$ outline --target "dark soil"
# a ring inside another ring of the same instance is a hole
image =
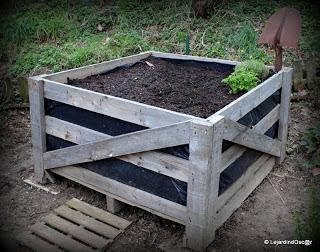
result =
[[[243,94],[230,94],[230,87],[220,81],[229,75],[233,70],[231,69],[226,69],[222,66],[190,61],[169,61],[157,58],[150,57],[129,67],[122,67],[101,75],[96,75],[81,79],[69,80],[69,84],[86,89],[151,105],[204,118],[208,117],[222,108]],[[147,65],[146,61],[154,65],[154,66]]]

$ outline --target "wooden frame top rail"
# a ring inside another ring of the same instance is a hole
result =
[[[125,99],[103,94],[80,88],[48,80],[44,80],[44,97],[53,100],[84,109],[109,116],[136,124],[151,128],[159,127],[194,119],[206,121],[204,119],[181,113],[176,112],[156,107]]]
[[[63,71],[57,73],[49,74],[45,76],[46,79],[64,83],[66,83],[68,78],[71,79],[82,79],[92,75],[100,74],[114,69],[121,66],[129,64],[133,64],[141,60],[150,56],[151,56],[151,52],[147,51],[142,53],[125,57],[119,58],[112,60],[99,63],[81,67]]]
[[[204,57],[188,55],[183,55],[171,53],[166,53],[155,51],[150,51],[151,55],[151,56],[156,57],[168,59],[169,59],[188,60],[213,63],[217,63],[222,64],[235,66],[241,62],[235,61],[227,60],[215,58]]]
[[[285,68],[272,76],[259,85],[243,95],[220,110],[211,116],[207,118],[209,121],[216,115],[221,115],[231,120],[236,121],[238,120],[260,104],[275,92],[281,88],[282,84],[283,72],[287,70]]]
[[[73,146],[44,153],[44,161],[46,169],[94,161],[113,157],[159,149],[180,145],[188,144],[190,136],[190,121],[179,123],[157,128],[144,130],[117,136],[111,138],[79,145]],[[141,141],[142,138],[148,141]]]

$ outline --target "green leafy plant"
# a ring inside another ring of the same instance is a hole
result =
[[[304,165],[306,168],[311,169],[315,167],[320,166],[320,123],[319,123],[314,126],[314,127],[309,129],[305,132],[303,134],[301,138],[301,143],[305,148],[307,153],[310,158],[309,159]]]
[[[234,72],[229,76],[221,81],[224,83],[226,83],[230,85],[231,89],[231,93],[237,93],[243,91],[247,91],[253,88],[257,85],[260,80],[257,76],[257,74],[251,71],[240,70]]]
[[[239,64],[235,67],[235,72],[240,71],[250,71],[256,73],[258,78],[262,80],[266,78],[269,74],[269,70],[261,61],[255,60],[247,60],[249,61],[245,61]]]
[[[234,71],[231,75],[221,81],[224,83],[226,83],[230,85],[231,89],[231,93],[237,93],[243,91],[248,91],[256,86],[258,83],[260,81],[268,76],[269,72],[268,68],[261,62],[256,60],[249,60],[243,62],[236,66]]]

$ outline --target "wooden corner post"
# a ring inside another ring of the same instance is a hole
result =
[[[43,159],[43,154],[46,150],[45,122],[44,107],[44,81],[37,77],[32,77],[28,79],[29,91],[30,116],[31,123],[32,143],[33,149],[34,171],[37,182],[42,183],[46,183],[46,178]]]
[[[278,137],[281,142],[280,151],[280,156],[281,157],[277,158],[277,163],[281,163],[284,159],[285,158],[286,148],[288,129],[288,125],[290,109],[290,101],[292,82],[292,68],[284,68],[282,76],[281,98],[280,111],[279,118],[279,122]]]
[[[191,122],[190,139],[190,146],[189,144],[190,155],[189,160],[191,164],[190,167],[190,173],[188,182],[187,197],[187,209],[186,238],[186,247],[199,251],[203,250],[214,240],[215,234],[215,222],[216,212],[214,208],[214,203],[218,197],[219,183],[219,171],[222,147],[223,127],[223,122],[224,120],[222,116],[217,116],[206,122],[195,120]]]

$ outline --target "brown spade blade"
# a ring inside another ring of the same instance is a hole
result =
[[[279,44],[284,47],[291,48],[297,48],[298,44],[299,37],[301,32],[301,19],[300,15],[298,11],[292,8],[290,8],[287,13],[286,17],[282,26],[282,30],[281,31]]]
[[[282,66],[282,47],[292,48],[296,48],[298,44],[298,41],[301,30],[301,18],[299,12],[295,9],[286,7],[279,10],[268,19],[264,28],[263,29],[259,39],[259,43],[265,43],[275,49],[275,55],[276,53],[275,62],[275,71],[281,70]]]
[[[259,43],[265,43],[273,47],[278,44],[284,47],[296,48],[298,44],[298,41],[301,30],[301,18],[299,12],[295,9],[286,7],[279,10],[268,19],[264,28],[263,29],[259,39]]]

